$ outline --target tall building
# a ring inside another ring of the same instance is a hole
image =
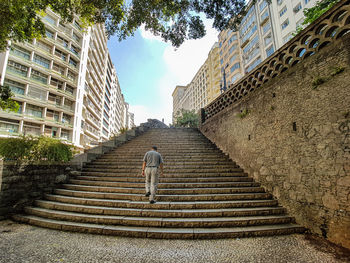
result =
[[[176,86],[176,87],[172,95],[173,97],[173,121],[176,116],[181,110],[181,109],[197,111],[205,106],[212,100],[216,98],[220,93],[220,78],[219,55],[219,50],[218,43],[215,43],[210,51],[206,60],[197,72],[191,82],[186,86]]]
[[[19,112],[0,111],[0,136],[13,136],[21,134],[44,135],[62,139],[80,148],[90,147],[101,141],[107,140],[119,127],[121,115],[126,113],[124,107],[125,102],[121,92],[114,68],[108,54],[106,34],[102,25],[96,25],[87,29],[82,29],[76,17],[72,23],[66,24],[61,21],[60,17],[49,9],[42,19],[46,27],[46,37],[29,42],[21,43],[11,43],[10,49],[0,55],[0,84],[9,86],[14,94],[14,99],[20,104]]]
[[[220,32],[219,37],[220,61],[221,68],[225,69],[226,81],[227,85],[237,82],[241,77],[250,72],[264,60],[270,56],[290,39],[298,26],[304,21],[303,9],[312,7],[316,2],[316,0],[274,0],[269,4],[264,0],[260,0],[255,4],[250,0],[247,6],[248,10],[240,25],[238,33],[228,29]]]

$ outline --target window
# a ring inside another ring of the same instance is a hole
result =
[[[241,74],[239,73],[237,73],[234,75],[233,76],[231,79],[231,83],[233,83],[239,79],[241,78]]]
[[[72,45],[70,49],[76,56],[79,56],[79,49],[76,47]]]
[[[107,113],[104,111],[104,117],[107,118],[105,119],[109,121],[109,117]]]
[[[274,46],[272,45],[271,47],[266,50],[266,53],[267,57],[271,56],[274,52]]]
[[[283,39],[283,43],[287,43],[293,36],[289,34],[290,35],[285,36]]]
[[[62,99],[63,98],[59,96],[51,93],[49,93],[48,98],[48,102],[54,104],[58,106],[61,105]]]
[[[69,45],[68,41],[61,37],[62,36],[57,36],[57,37],[56,41],[62,45],[66,48],[68,49],[68,45]]]
[[[267,18],[269,17],[269,12],[267,9],[261,16],[261,21],[263,21]]]
[[[277,4],[280,5],[283,3],[283,0],[277,0]]]
[[[14,81],[7,79],[5,79],[4,84],[5,86],[9,86],[9,87],[14,94],[24,95],[25,91],[25,84],[24,84]]]
[[[237,54],[233,55],[230,59],[230,64],[231,64],[236,60],[237,56]]]
[[[36,54],[35,53],[33,60],[33,61],[39,65],[40,65],[48,69],[49,69],[50,65],[50,60],[46,59],[45,58],[40,56]]]
[[[69,70],[67,75],[68,79],[69,79],[73,82],[77,81],[76,80],[76,74],[75,74]]]
[[[229,54],[231,54],[237,47],[237,45],[233,45],[229,50]]]
[[[256,59],[251,65],[246,68],[247,73],[249,73],[251,71],[257,66],[261,63],[261,59],[260,57]]]
[[[28,91],[28,95],[29,97],[41,100],[46,100],[47,92],[43,90],[37,88],[31,87],[30,87]]]
[[[233,41],[237,40],[237,34],[235,34],[232,36],[231,37],[228,42],[229,46]]]
[[[62,121],[62,123],[72,124],[71,123],[72,116],[65,114],[63,114]]]
[[[29,134],[39,136],[41,133],[41,125],[39,124],[30,123],[28,122],[24,122],[23,126],[23,130],[25,134]]]
[[[284,7],[283,8],[279,13],[280,17],[282,17],[287,11],[287,7],[286,6]]]
[[[47,108],[46,117],[46,118],[52,121],[54,121],[58,122],[59,120],[59,112],[48,109]]]
[[[53,39],[54,39],[54,33],[52,31],[46,30],[45,34],[46,36],[47,37]]]
[[[61,138],[66,140],[70,141],[71,139],[69,131],[65,130],[62,130],[61,133]]]
[[[56,47],[55,51],[55,55],[60,58],[64,61],[66,61],[67,57],[67,54],[66,54],[58,49]]]
[[[16,56],[21,57],[25,59],[30,60],[30,58],[31,52],[23,48],[16,45],[12,45],[14,46],[11,46],[11,53],[15,55]]]
[[[104,120],[103,119],[103,124],[107,129],[109,126],[109,124]]]
[[[240,68],[240,63],[239,62],[235,63],[231,68],[230,71],[231,73],[235,71],[236,69]]]
[[[44,18],[44,20],[51,24],[52,25],[56,26],[56,22],[55,18],[51,17],[53,16],[46,15]]]
[[[311,1],[309,0],[304,0],[305,4],[305,5],[309,3]]]
[[[289,19],[288,19],[286,20],[285,20],[281,26],[282,30],[286,28],[289,24]]]
[[[48,76],[36,70],[33,70],[32,68],[31,74],[31,78],[44,84],[47,84],[47,80]]]
[[[80,32],[82,29],[78,22],[76,21],[74,21],[74,25]]]
[[[71,58],[69,60],[69,64],[75,68],[77,67],[77,62]]]
[[[41,107],[29,104],[27,104],[26,107],[25,114],[31,116],[35,117],[42,118],[43,108]]]
[[[220,62],[221,66],[223,63],[223,59],[221,59]]]
[[[269,21],[268,23],[266,23],[263,27],[263,33],[265,34],[271,27],[271,25]]]
[[[1,132],[12,133],[18,133],[19,129],[19,121],[4,118],[0,118],[0,130]]]
[[[28,67],[25,66],[10,60],[8,62],[8,66],[7,68],[9,71],[22,76],[25,77],[27,76],[28,71]]]
[[[36,45],[41,49],[49,53],[51,53],[52,48],[53,47],[41,41],[38,41],[37,39]]]
[[[74,89],[74,88],[69,85],[66,85],[66,91],[65,89],[66,92],[71,94],[72,95],[73,95]]]
[[[63,84],[65,84],[61,81],[51,77],[50,84],[51,85],[57,88],[58,89],[62,90],[63,88]]]
[[[242,42],[243,43],[253,35],[257,30],[257,25],[254,25],[252,29],[243,37]]]
[[[272,37],[270,33],[269,35],[268,35],[264,38],[264,42],[265,46],[269,45],[272,41]]]
[[[268,2],[264,1],[259,5],[260,11],[260,12],[263,11],[266,6],[267,6],[267,3]]]
[[[62,75],[65,75],[65,68],[61,66],[56,63],[53,63],[53,65],[52,69]]]
[[[72,38],[78,43],[80,43],[80,39],[81,40],[79,36],[73,32],[73,34]]]
[[[67,99],[65,99],[64,103],[64,107],[70,110],[73,108],[73,101],[71,101]]]
[[[302,7],[301,3],[298,3],[293,9],[294,13],[298,13],[302,8]]]

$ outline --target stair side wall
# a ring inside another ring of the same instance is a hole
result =
[[[350,33],[307,59],[268,82],[238,103],[232,105],[206,121],[201,126],[201,132],[226,153],[277,198],[283,206],[287,208],[290,214],[296,217],[298,223],[340,245],[350,248],[350,62]]]

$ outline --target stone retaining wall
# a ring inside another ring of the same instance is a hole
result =
[[[0,163],[0,218],[3,217],[8,216],[13,213],[20,212],[24,206],[29,205],[36,199],[40,199],[45,193],[49,193],[60,184],[67,182],[69,177],[69,170],[68,165],[32,165],[23,167],[19,169],[12,164],[1,160]]]
[[[290,214],[296,217],[298,223],[340,245],[350,248],[350,67],[350,33],[325,48],[274,78],[238,102],[231,105],[201,124],[201,132],[222,149],[279,200],[282,205],[287,208]]]

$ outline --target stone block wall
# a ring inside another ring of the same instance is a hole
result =
[[[280,201],[296,219],[298,223],[340,245],[350,248],[350,58],[350,33],[302,62],[266,83],[246,97],[218,113],[201,124],[201,132],[223,150]]]
[[[0,161],[0,218],[11,215],[12,213],[21,212],[24,206],[29,205],[35,200],[43,197],[44,193],[49,193],[60,184],[67,182],[70,168],[66,165],[33,165],[27,166],[17,169],[13,164]]]

